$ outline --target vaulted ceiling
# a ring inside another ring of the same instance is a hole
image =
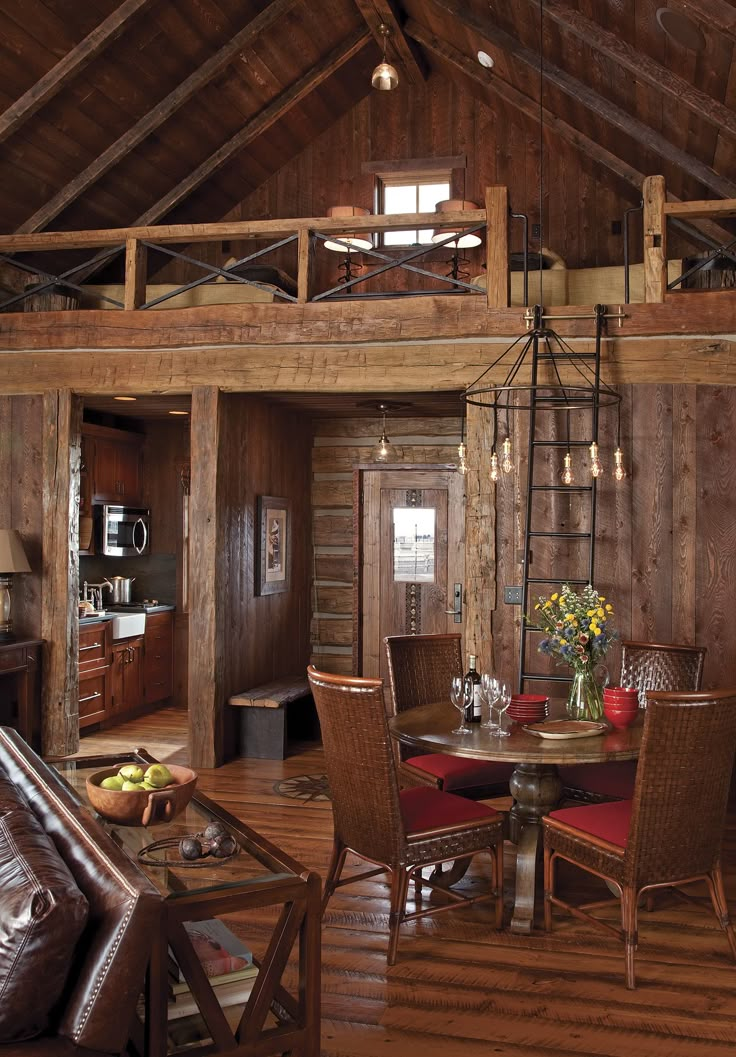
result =
[[[390,25],[389,55],[406,83],[420,85],[430,71],[440,73],[516,122],[538,121],[541,109],[546,140],[558,137],[633,188],[645,174],[664,173],[669,191],[680,198],[736,198],[736,62],[736,8],[725,0],[490,0],[99,0],[0,0],[0,230],[4,232],[127,226],[131,224],[217,220],[371,92],[370,72],[380,58],[378,24]],[[495,60],[491,71],[478,64],[479,49]]]

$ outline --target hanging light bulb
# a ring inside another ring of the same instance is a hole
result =
[[[466,460],[467,450],[465,443],[461,441],[461,442],[458,446],[458,455],[459,459],[456,471],[463,475],[467,474],[468,468]]]
[[[569,450],[564,457],[564,467],[561,476],[562,483],[566,485],[571,485],[574,481],[574,476],[572,468],[572,462]]]
[[[589,447],[591,461],[590,470],[592,477],[596,479],[602,475],[603,471],[603,467],[599,458],[598,445],[594,440]]]
[[[503,441],[502,448],[501,468],[505,474],[513,471],[512,448],[511,442],[509,436]]]
[[[499,459],[497,454],[494,449],[491,454],[490,465],[490,479],[495,483],[499,480],[500,474]]]
[[[614,453],[614,478],[618,481],[622,481],[626,476],[626,472],[623,463],[623,452],[619,445]]]
[[[394,66],[386,61],[386,47],[387,41],[390,31],[388,26],[382,23],[378,26],[378,31],[381,35],[383,39],[383,55],[381,63],[378,64],[373,71],[371,79],[371,83],[374,88],[387,91],[396,88],[399,82],[398,72]]]
[[[382,412],[382,427],[381,436],[372,449],[372,462],[385,463],[396,461],[396,452],[386,433],[386,410],[384,405],[379,405],[379,408]]]

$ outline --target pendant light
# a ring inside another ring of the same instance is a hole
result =
[[[376,406],[382,415],[382,428],[380,437],[372,449],[371,456],[372,461],[378,463],[386,463],[395,462],[397,458],[397,453],[386,433],[386,412],[391,409],[391,405],[384,403],[380,403]]]
[[[378,32],[382,36],[383,42],[383,55],[381,63],[378,64],[373,71],[371,79],[372,87],[379,90],[387,91],[395,89],[398,86],[399,80],[398,72],[394,66],[386,61],[386,53],[387,39],[390,33],[389,27],[385,24],[381,23],[378,28]]]

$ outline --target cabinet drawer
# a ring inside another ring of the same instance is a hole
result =
[[[21,668],[26,667],[26,653],[25,648],[20,647],[14,649],[4,650],[0,651],[0,671],[10,671]]]
[[[79,661],[80,671],[99,667],[110,663],[111,635],[111,627],[109,622],[103,622],[85,627],[80,627],[79,634]]]
[[[100,719],[105,715],[108,685],[108,668],[101,668],[85,674],[79,683],[79,710],[80,726]]]

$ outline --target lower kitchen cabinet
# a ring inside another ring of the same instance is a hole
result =
[[[111,654],[112,648],[111,627],[109,622],[98,622],[87,626],[80,626],[79,633],[79,724],[81,729],[89,725],[98,723],[109,718],[111,711]]]
[[[170,698],[173,694],[173,612],[166,611],[158,613],[151,613],[147,615],[144,641],[145,645],[144,670],[144,700],[146,704],[151,704]]]
[[[143,703],[143,664],[144,642],[143,636],[113,642],[111,675],[112,683],[112,714],[116,720],[121,719],[125,713],[138,708]]]

